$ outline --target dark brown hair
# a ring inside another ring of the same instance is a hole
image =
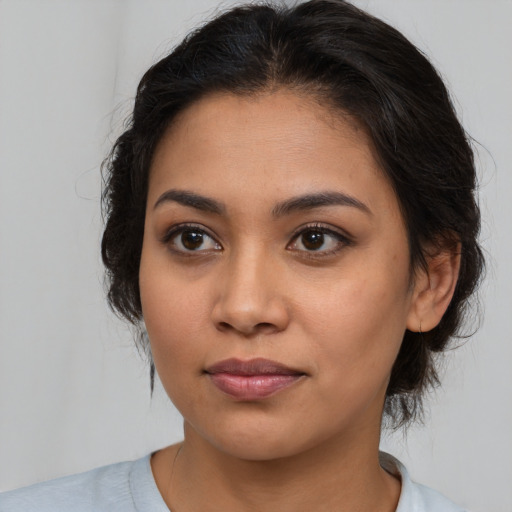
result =
[[[106,222],[102,243],[102,256],[107,270],[108,296],[111,307],[136,326],[142,318],[138,279],[149,171],[154,150],[163,133],[179,112],[205,95],[219,91],[249,96],[278,87],[285,87],[314,97],[321,102],[356,117],[370,135],[381,166],[394,188],[406,223],[413,271],[426,263],[425,247],[461,243],[461,268],[454,296],[439,325],[427,333],[406,332],[392,372],[385,405],[387,422],[395,427],[408,423],[422,412],[422,396],[429,387],[439,383],[434,354],[444,351],[451,337],[458,334],[471,295],[475,289],[483,269],[483,257],[477,240],[481,216],[475,200],[476,177],[471,146],[458,120],[443,81],[425,56],[398,31],[342,0],[313,0],[294,7],[255,5],[237,7],[217,17],[190,35],[175,49],[146,72],[138,87],[133,113],[127,129],[117,140],[105,165],[104,213]]]

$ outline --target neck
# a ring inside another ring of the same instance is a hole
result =
[[[401,484],[380,467],[378,457],[378,436],[370,436],[376,439],[376,443],[360,442],[361,435],[369,439],[368,433],[360,430],[352,435],[358,439],[330,440],[314,448],[289,457],[262,461],[244,460],[217,449],[196,433],[193,428],[185,424],[185,440],[176,458],[178,447],[174,446],[157,453],[153,458],[152,463],[155,479],[164,499],[173,512],[187,512],[195,510],[212,511],[216,510],[244,512],[264,510],[268,512],[298,512],[314,510],[321,508],[325,510],[391,512],[396,509]]]

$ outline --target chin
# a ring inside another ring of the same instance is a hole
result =
[[[241,460],[257,462],[269,461],[288,458],[303,452],[305,447],[295,445],[289,442],[285,443],[283,439],[277,440],[270,440],[267,438],[260,441],[251,440],[247,443],[247,439],[241,441],[232,442],[218,443],[215,447],[227,455]]]
[[[328,437],[307,436],[304,431],[294,425],[287,429],[277,425],[261,425],[253,424],[246,428],[242,425],[231,425],[231,428],[225,428],[222,424],[217,431],[198,432],[192,427],[185,429],[187,434],[192,434],[193,437],[199,436],[202,440],[223,454],[242,460],[251,461],[269,461],[288,458],[299,455],[324,443]]]

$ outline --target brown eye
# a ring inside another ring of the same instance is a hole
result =
[[[199,232],[193,231],[184,231],[181,235],[181,243],[185,249],[191,250],[195,250],[201,247],[203,243],[203,234]]]
[[[328,255],[333,254],[340,250],[346,246],[351,245],[350,239],[338,232],[323,226],[310,226],[305,228],[298,232],[287,247],[290,250],[306,253],[314,253],[318,256]]]
[[[202,229],[198,227],[182,225],[174,228],[162,239],[163,243],[175,252],[182,253],[197,253],[217,251],[223,250],[218,242]]]
[[[324,244],[324,233],[317,231],[307,231],[301,235],[302,244],[305,249],[313,251],[321,249]]]

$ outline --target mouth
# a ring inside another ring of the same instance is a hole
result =
[[[205,370],[213,384],[223,393],[239,401],[252,401],[265,399],[289,387],[304,377],[306,373],[270,360],[259,358],[246,361],[235,359],[229,359],[216,363]]]

